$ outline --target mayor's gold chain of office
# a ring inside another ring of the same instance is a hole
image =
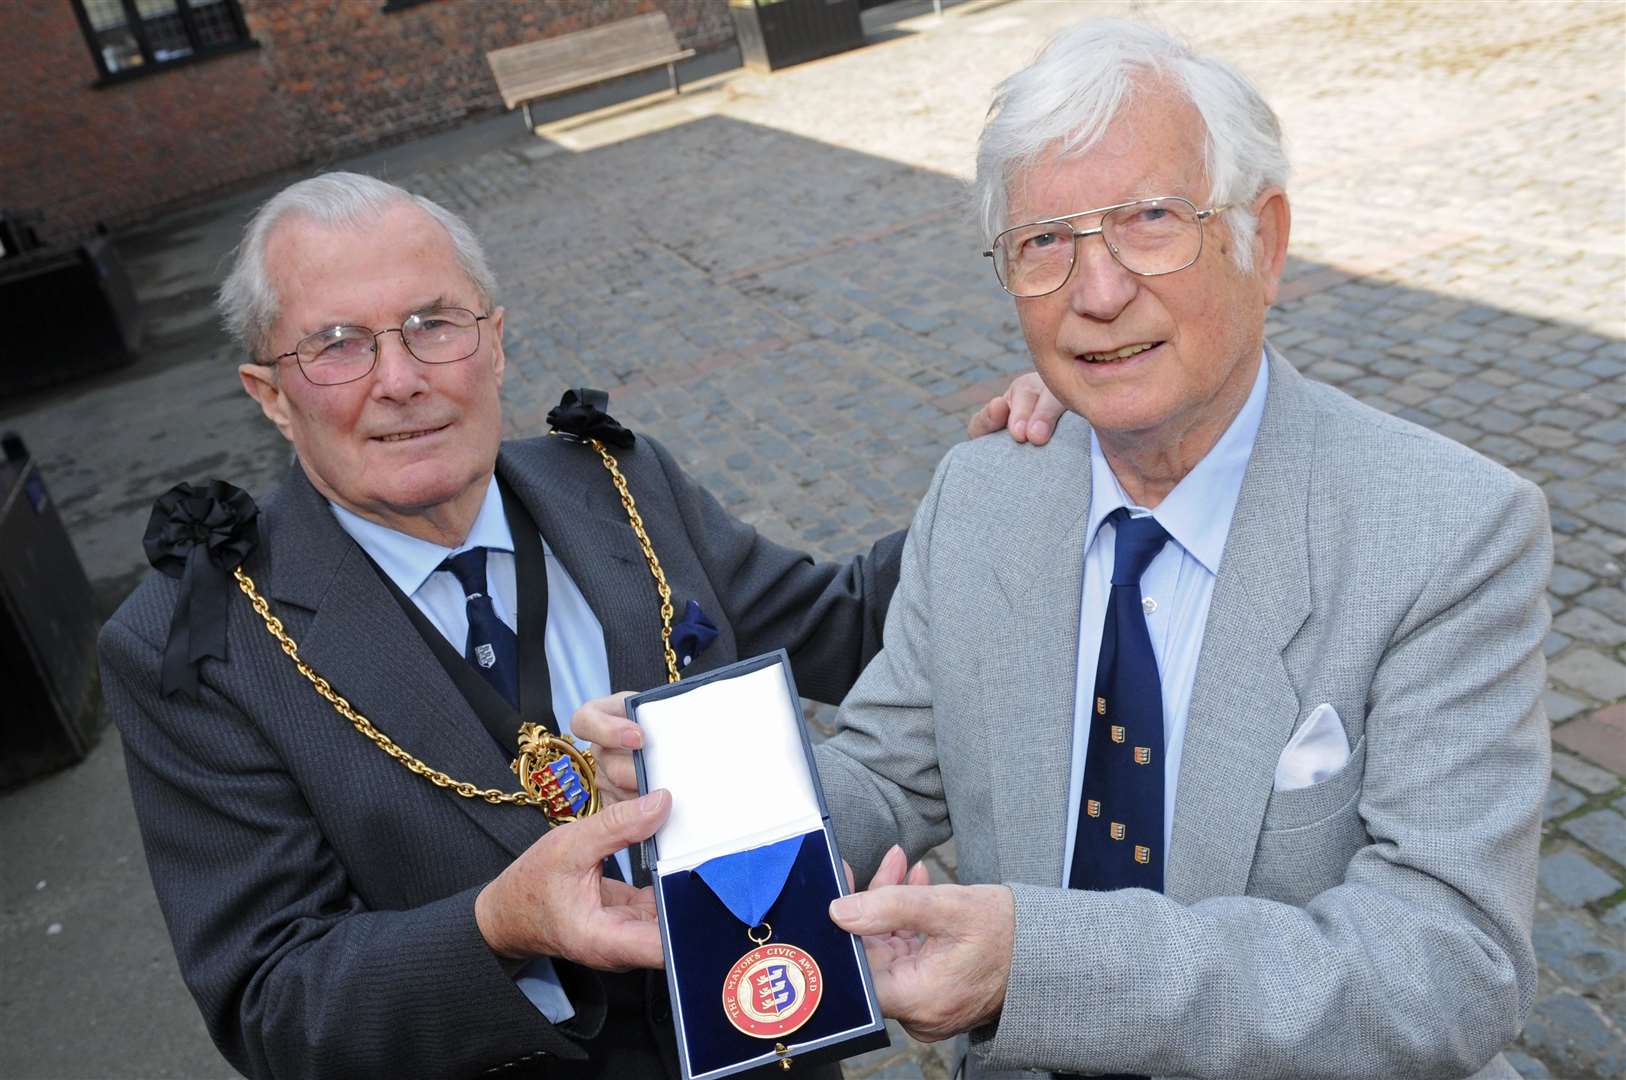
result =
[[[525,790],[514,792],[479,788],[470,782],[454,780],[397,745],[332,688],[331,684],[300,657],[296,642],[290,637],[248,575],[239,567],[232,572],[239,586],[282,649],[318,693],[361,734],[414,774],[468,799],[482,799],[490,804],[538,807],[556,824],[595,812],[600,804],[594,782],[597,769],[592,754],[530,723],[521,727],[520,754],[515,766]],[[662,641],[669,682],[679,681],[675,652],[671,645],[671,591],[623,474],[601,439],[587,439],[609,472],[655,582],[661,603]],[[591,797],[589,807],[580,815],[569,813],[556,792],[535,791],[527,780],[533,764],[540,767],[546,755],[570,757]]]

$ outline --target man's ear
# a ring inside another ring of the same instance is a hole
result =
[[[250,362],[239,365],[238,372],[244,390],[258,402],[264,414],[291,443],[292,439],[286,396],[282,393],[278,379],[278,368],[273,365],[263,365]]]
[[[493,352],[493,369],[500,387],[505,367],[505,355],[503,347],[504,314],[506,310],[501,307],[496,307],[493,311],[488,322],[492,336]]]
[[[1264,288],[1266,306],[1276,303],[1281,276],[1284,269],[1291,222],[1291,209],[1285,192],[1278,188],[1269,188],[1256,199],[1254,210],[1257,223],[1255,242],[1255,272],[1259,275]]]

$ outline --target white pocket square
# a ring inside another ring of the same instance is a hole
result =
[[[1274,790],[1291,791],[1322,782],[1337,772],[1350,758],[1350,748],[1341,719],[1333,706],[1324,703],[1315,707],[1304,722],[1294,733],[1281,754],[1274,774]]]

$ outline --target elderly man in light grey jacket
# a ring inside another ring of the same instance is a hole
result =
[[[954,837],[962,886],[902,886],[901,857],[886,858],[877,888],[835,902],[832,917],[869,939],[883,1008],[922,1038],[971,1033],[973,1077],[1018,1070],[1193,1077],[1513,1077],[1498,1051],[1518,1033],[1537,986],[1530,932],[1549,737],[1540,699],[1551,539],[1539,490],[1465,448],[1305,379],[1263,339],[1288,244],[1287,164],[1273,112],[1238,73],[1138,24],[1097,22],[1070,30],[1001,87],[981,142],[978,171],[994,269],[1014,302],[1039,375],[1070,410],[1044,453],[997,438],[959,446],[946,457],[910,531],[881,653],[856,684],[818,761],[844,853],[866,874],[897,841],[913,856]]]

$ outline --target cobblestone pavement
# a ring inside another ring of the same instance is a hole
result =
[[[730,507],[778,538],[841,555],[906,522],[940,454],[962,435],[965,416],[1026,363],[1012,309],[982,260],[963,189],[992,84],[1027,60],[1049,33],[1087,13],[1137,13],[1179,30],[1249,71],[1281,113],[1295,158],[1293,260],[1268,333],[1310,375],[1477,448],[1540,484],[1550,500],[1556,544],[1548,703],[1555,743],[1536,935],[1542,965],[1540,997],[1513,1059],[1525,1076],[1586,1080],[1626,1074],[1626,591],[1626,468],[1626,313],[1623,309],[1626,8],[1619,4],[965,3],[897,23],[871,48],[769,75],[736,72],[666,99],[550,125],[544,138],[419,153],[391,176],[466,214],[490,243],[508,311],[508,430],[533,434],[564,385],[606,386],[621,420],[661,438]],[[139,536],[152,495],[176,480],[219,475],[263,492],[286,464],[286,451],[241,394],[199,303],[239,201],[132,240],[133,261],[175,352],[69,393],[34,401],[5,418],[41,457],[85,563],[109,603],[141,572]],[[67,934],[46,939],[52,896],[8,886],[0,937],[8,951],[47,964]],[[948,1049],[916,1046],[895,1032],[894,1047],[848,1063],[850,1078],[944,1078],[952,1073]],[[0,801],[0,822],[13,822],[18,800],[49,798],[70,776]],[[58,1060],[22,1034],[14,1061]],[[71,839],[53,854],[65,878],[77,873]],[[937,878],[953,875],[952,850],[930,857]],[[120,882],[139,891],[139,853]],[[0,1016],[12,1030],[12,995],[0,995]]]

